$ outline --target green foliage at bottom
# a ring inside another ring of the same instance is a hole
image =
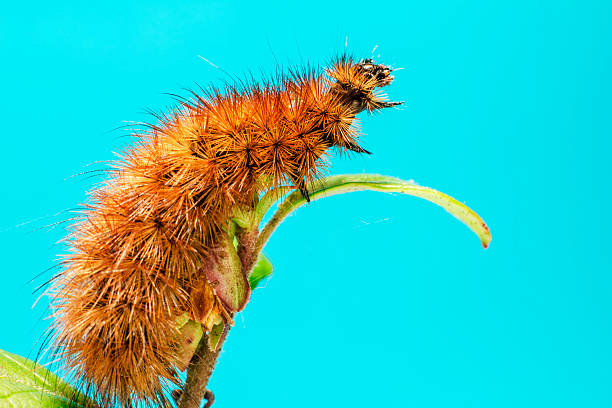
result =
[[[94,402],[88,399],[58,377],[39,364],[20,356],[0,350],[0,407],[5,408],[92,408],[97,406]]]

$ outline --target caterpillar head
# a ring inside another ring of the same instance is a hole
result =
[[[342,57],[332,63],[332,68],[326,69],[326,73],[336,82],[332,85],[332,92],[349,104],[354,113],[358,113],[364,110],[371,112],[380,109],[399,105],[403,102],[393,102],[387,101],[386,95],[378,91],[378,89],[388,85],[392,82],[394,78],[391,74],[392,68],[383,64],[377,64],[370,58],[364,59],[356,63],[351,59],[346,57]]]
[[[388,85],[393,81],[394,77],[390,74],[392,70],[391,68],[382,64],[375,64],[371,58],[367,58],[352,66],[351,70],[355,72],[353,74],[362,85],[364,89],[373,90],[378,87],[383,87]]]

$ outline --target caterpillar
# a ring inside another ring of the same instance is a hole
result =
[[[346,153],[370,153],[359,145],[356,115],[363,111],[372,112],[400,104],[389,100],[378,90],[393,82],[392,68],[368,59],[359,60],[343,55],[335,58],[321,71],[310,68],[290,70],[288,74],[267,80],[191,92],[189,98],[181,98],[175,107],[134,133],[135,141],[112,165],[107,180],[92,191],[78,218],[70,227],[66,240],[69,249],[61,258],[62,269],[55,277],[49,291],[52,297],[54,346],[65,372],[77,379],[82,388],[104,407],[157,405],[166,407],[169,384],[180,384],[177,356],[177,317],[186,313],[208,330],[220,319],[230,322],[234,311],[216,292],[209,271],[221,233],[227,227],[233,208],[253,205],[262,194],[282,185],[294,187],[308,200],[307,182],[317,179],[328,166],[331,149]]]

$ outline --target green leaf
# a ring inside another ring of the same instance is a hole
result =
[[[401,193],[422,198],[439,205],[469,227],[479,238],[483,247],[487,248],[491,240],[491,235],[489,229],[483,220],[472,210],[464,204],[445,194],[431,188],[421,186],[411,182],[387,176],[363,174],[352,174],[327,177],[311,183],[307,186],[312,201],[329,196],[351,192],[368,190],[392,193]],[[299,191],[294,191],[279,206],[278,210],[263,229],[256,244],[256,254],[261,250],[277,226],[293,211],[307,202]]]
[[[251,290],[255,289],[263,279],[272,274],[273,270],[273,266],[269,260],[266,256],[260,253],[257,261],[251,273],[248,278]]]
[[[208,346],[211,351],[216,351],[218,346],[225,327],[225,322],[220,318],[218,318],[217,321],[212,328],[208,337]]]
[[[178,353],[178,362],[177,366],[180,371],[184,371],[188,366],[190,361],[194,354],[203,335],[203,332],[201,324],[193,320],[188,320],[188,322],[183,325],[180,330],[180,346],[177,351]]]
[[[0,407],[29,408],[92,408],[98,406],[89,399],[42,366],[20,356],[0,350]]]
[[[206,267],[205,271],[207,279],[213,285],[216,294],[226,307],[232,312],[236,312],[242,310],[245,306],[249,298],[251,290],[246,275],[242,270],[242,264],[240,259],[237,254],[232,238],[223,234],[224,238],[214,250],[211,258],[212,262]]]

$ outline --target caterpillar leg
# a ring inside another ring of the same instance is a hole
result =
[[[347,149],[358,153],[371,154],[373,153],[369,151],[356,144],[350,144],[345,148]]]
[[[298,189],[307,202],[310,202],[310,196],[306,186],[305,179],[301,178],[292,177],[293,184],[294,184],[296,189]]]
[[[402,105],[404,103],[403,101],[399,102],[396,102],[384,101],[380,103],[380,109],[385,108],[391,108],[398,105]]]
[[[380,102],[379,107],[380,109],[385,108],[393,107],[396,106],[401,105],[405,102],[401,101],[396,102],[388,101],[382,101],[384,102]]]
[[[298,186],[298,188],[301,193],[308,203],[309,201],[310,203],[310,197],[307,189],[305,185],[302,182],[302,184]]]

